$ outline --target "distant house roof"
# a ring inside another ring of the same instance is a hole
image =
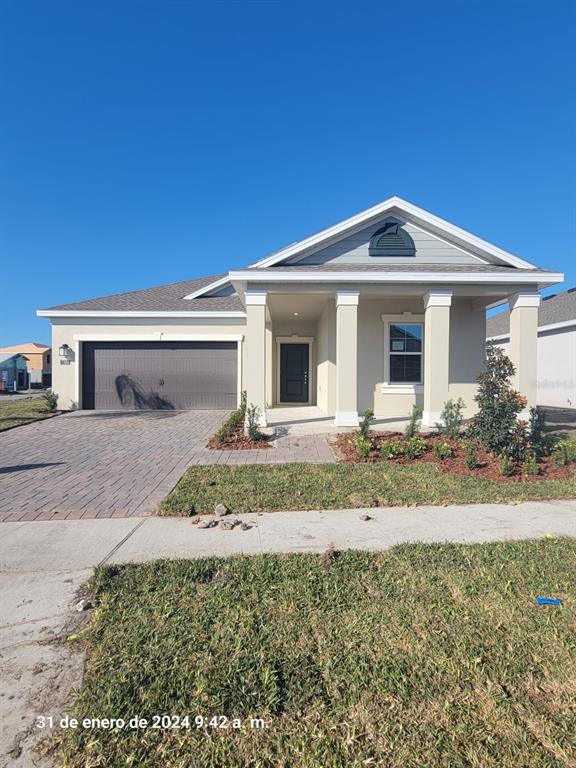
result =
[[[184,297],[203,287],[218,280],[224,275],[212,276],[170,284],[151,288],[123,293],[50,307],[49,310],[62,311],[168,311],[181,311],[193,313],[199,311],[244,311],[244,307],[237,295],[219,296],[205,296],[191,300]]]
[[[538,313],[538,328],[573,321],[576,325],[576,288],[572,288],[567,291],[546,297],[542,301]],[[487,319],[487,338],[509,334],[510,317],[508,309],[492,317]]]
[[[26,342],[24,343],[0,348],[0,353],[18,353],[22,354],[31,353],[38,353],[50,350],[49,346],[40,343],[32,342]]]
[[[0,352],[0,367],[25,367],[26,360],[25,356],[18,353],[17,354],[3,353]]]

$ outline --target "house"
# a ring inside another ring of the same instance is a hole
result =
[[[29,386],[34,387],[49,387],[51,383],[51,348],[44,344],[33,342],[28,342],[11,346],[0,348],[0,354],[4,353],[19,354],[25,356],[28,362],[27,366]]]
[[[67,304],[37,311],[52,322],[52,345],[59,358],[52,377],[62,408],[109,409],[158,408],[162,409],[233,408],[246,389],[248,402],[259,406],[262,426],[267,422],[267,410],[281,406],[314,404],[338,426],[357,426],[360,413],[370,407],[381,420],[406,416],[414,402],[424,407],[423,424],[436,425],[446,399],[463,397],[469,415],[473,414],[476,379],[485,362],[486,308],[507,301],[510,305],[510,354],[517,368],[516,383],[530,405],[536,402],[536,330],[541,288],[563,281],[563,274],[541,269],[395,196],[379,204],[242,268],[225,274]]]
[[[576,287],[567,291],[544,297],[538,311],[537,328],[537,401],[539,405],[564,408],[576,408]],[[508,351],[510,347],[510,315],[507,310],[487,319],[487,336]]]
[[[11,392],[28,388],[27,360],[23,355],[17,354],[4,353],[0,352],[0,392]]]

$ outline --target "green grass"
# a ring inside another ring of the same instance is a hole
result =
[[[15,427],[54,416],[54,414],[48,411],[43,398],[37,397],[14,400],[10,400],[8,396],[3,396],[0,400],[0,432]]]
[[[279,465],[195,466],[188,469],[175,487],[159,506],[159,514],[170,516],[186,515],[192,506],[197,513],[212,512],[216,503],[222,502],[238,513],[253,511],[337,508],[453,503],[471,503],[576,497],[576,473],[568,480],[545,480],[527,483],[501,483],[478,478],[449,475],[433,464],[394,465],[389,463],[373,464],[327,464],[319,465],[295,463]]]
[[[84,636],[88,652],[86,676],[71,713],[78,718],[172,715],[221,715],[242,720],[241,730],[74,730],[63,732],[59,767],[132,766],[151,768],[371,768],[440,768],[557,768],[575,765],[576,749],[572,704],[576,693],[576,642],[575,623],[576,539],[549,540],[481,545],[404,545],[380,554],[347,552],[332,557],[309,555],[272,555],[103,567],[96,574],[97,610]],[[535,606],[537,594],[562,597],[563,607]],[[264,731],[248,728],[249,717],[266,719]]]

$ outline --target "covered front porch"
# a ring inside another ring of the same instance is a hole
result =
[[[260,407],[261,424],[292,435],[328,432],[357,427],[362,413],[368,409],[375,411],[376,429],[391,430],[402,429],[414,404],[423,408],[423,427],[433,428],[438,424],[445,401],[461,397],[466,405],[465,416],[473,416],[477,377],[484,368],[487,306],[509,299],[511,310],[511,357],[516,367],[516,387],[527,398],[527,407],[535,404],[537,311],[540,299],[537,290],[513,291],[514,286],[424,286],[335,286],[331,288],[304,284],[287,293],[286,286],[272,285],[264,287],[246,286],[245,294],[247,317],[243,370],[243,381],[248,403]]]

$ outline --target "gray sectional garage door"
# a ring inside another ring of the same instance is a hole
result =
[[[101,410],[178,410],[201,409],[234,409],[237,403],[237,344],[233,342],[84,342],[82,356],[83,408]]]

